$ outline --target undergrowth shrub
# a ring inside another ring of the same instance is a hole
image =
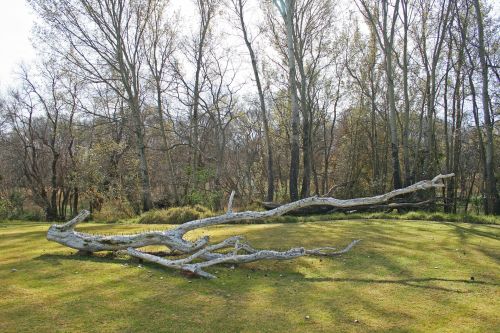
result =
[[[8,195],[0,196],[0,219],[14,219],[18,218],[23,215],[24,211],[24,203],[25,199],[22,193],[18,191],[13,191]]]
[[[112,200],[105,202],[99,211],[94,211],[92,214],[92,219],[95,221],[111,223],[115,223],[121,220],[132,218],[136,215],[132,206],[128,201],[118,200]]]
[[[166,209],[149,211],[141,215],[138,222],[141,224],[180,224],[194,220],[207,217],[213,216],[214,214],[211,210],[201,205],[196,205],[192,206],[175,207]]]

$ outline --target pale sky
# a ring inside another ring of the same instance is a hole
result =
[[[26,0],[0,0],[0,92],[4,91],[16,78],[16,72],[20,64],[24,63],[29,64],[35,59],[36,53],[30,40],[32,31],[36,17]],[[192,19],[193,13],[195,9],[194,4],[188,0],[171,0],[171,8],[175,11],[181,11],[184,18],[184,24],[189,30],[190,24],[189,19]]]
[[[31,31],[35,17],[28,6],[25,0],[0,0],[0,88],[4,89],[16,78],[13,73],[21,62],[29,63],[34,57],[35,53],[30,40]]]
[[[25,0],[0,0],[0,91],[6,89],[16,78],[15,72],[20,64],[24,62],[29,64],[35,58],[35,52],[30,40],[31,31],[35,17]],[[187,0],[171,0],[171,3],[177,8],[187,7]],[[496,17],[500,12],[500,1],[496,0],[489,0],[494,6],[494,12]],[[187,12],[193,11],[190,7]]]

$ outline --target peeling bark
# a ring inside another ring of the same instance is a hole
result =
[[[190,231],[205,227],[239,221],[252,220],[261,220],[275,216],[279,216],[300,208],[321,205],[327,205],[338,208],[356,207],[383,203],[394,197],[420,190],[443,187],[442,179],[453,177],[454,174],[436,176],[433,180],[422,181],[407,187],[389,192],[378,196],[343,200],[333,198],[311,197],[289,203],[268,211],[258,212],[251,211],[239,212],[232,212],[233,192],[231,196],[227,213],[223,215],[191,221],[164,231],[152,231],[129,235],[94,235],[74,231],[75,226],[86,218],[91,213],[85,210],[81,212],[73,219],[62,225],[55,224],[50,227],[47,234],[47,239],[84,252],[115,251],[121,251],[131,256],[169,268],[176,269],[206,278],[216,278],[212,274],[205,272],[203,268],[223,263],[245,263],[268,259],[273,260],[288,260],[303,256],[335,256],[343,254],[351,250],[360,240],[355,240],[342,250],[338,251],[331,247],[326,247],[308,250],[301,247],[285,251],[263,250],[254,249],[240,236],[234,236],[226,239],[222,242],[210,245],[208,236],[200,238],[193,242],[184,239],[184,235]],[[172,260],[138,250],[139,248],[151,245],[160,245],[165,246],[173,252],[184,254],[186,258]],[[229,250],[222,253],[215,252],[222,249]]]

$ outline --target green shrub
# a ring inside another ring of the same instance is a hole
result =
[[[138,222],[141,224],[180,224],[194,220],[202,218],[209,217],[214,215],[212,211],[205,207],[200,205],[193,206],[176,207],[160,210],[155,210],[149,211],[141,215]]]
[[[44,221],[46,217],[45,218],[45,213],[41,208],[37,209],[36,208],[32,208],[32,209],[24,211],[23,213],[15,217],[15,219],[27,221],[33,221],[35,222],[40,221]]]
[[[1,199],[0,197],[0,219],[6,219],[10,218],[12,209],[9,201],[5,199]]]
[[[24,205],[25,197],[20,191],[14,190],[8,195],[4,197],[0,197],[0,219],[17,219],[21,218],[25,214],[24,209]]]
[[[192,209],[199,213],[203,215],[212,215],[212,211],[208,208],[204,206],[197,204],[193,206]],[[185,208],[189,208],[187,207],[182,207]]]
[[[135,216],[134,210],[132,206],[128,201],[120,200],[112,200],[110,201],[106,201],[102,206],[100,211],[96,211],[92,213],[92,219],[99,222],[115,223],[119,221],[124,219],[128,219]]]
[[[265,210],[262,204],[262,202],[254,201],[245,206],[240,210],[245,211],[263,211]]]

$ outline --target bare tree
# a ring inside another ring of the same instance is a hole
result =
[[[397,128],[397,114],[395,101],[394,82],[393,50],[396,31],[395,29],[399,10],[399,0],[397,0],[393,6],[390,5],[388,0],[383,0],[374,4],[369,3],[367,0],[359,0],[358,2],[361,6],[362,12],[366,17],[374,28],[379,44],[384,54],[384,63],[387,81],[387,91],[389,107],[389,125],[391,137],[391,146],[393,173],[393,184],[394,188],[401,188],[401,182],[399,156],[399,144]],[[392,13],[390,13],[390,7],[392,7]]]
[[[246,3],[246,0],[232,0],[232,3],[234,11],[239,20],[241,30],[245,44],[249,53],[256,86],[257,88],[259,99],[261,116],[264,130],[265,141],[267,150],[267,192],[266,201],[273,201],[275,188],[274,187],[273,153],[268,116],[268,112],[267,114],[265,99],[258,68],[258,60],[254,51],[253,42],[245,22],[244,12]]]
[[[207,56],[207,61],[203,63],[203,67],[204,77],[206,78],[207,94],[200,97],[201,104],[201,108],[208,117],[207,129],[214,133],[211,137],[215,147],[215,170],[214,189],[217,196],[213,206],[217,210],[221,210],[222,188],[222,183],[225,172],[225,167],[226,153],[228,142],[228,134],[231,124],[237,117],[235,110],[236,106],[236,87],[234,87],[234,80],[236,76],[236,72],[228,50],[222,54],[217,54],[212,50]]]
[[[192,132],[191,142],[193,151],[192,158],[192,170],[191,187],[196,190],[197,184],[197,173],[199,165],[199,114],[200,102],[201,78],[202,69],[203,65],[205,48],[208,40],[211,23],[215,16],[218,4],[218,0],[197,0],[197,8],[200,16],[200,20],[198,33],[195,39],[194,54],[194,60],[196,65],[193,91],[191,124]]]
[[[421,36],[417,40],[417,46],[421,55],[425,71],[425,100],[427,113],[425,119],[425,140],[423,174],[426,176],[431,175],[437,167],[437,162],[435,144],[435,124],[436,108],[438,93],[438,71],[444,43],[451,17],[450,17],[453,1],[441,1],[435,2],[427,0],[421,0],[417,3],[420,16],[421,24],[420,32]],[[438,7],[436,10],[434,6]]]
[[[67,205],[70,194],[74,189],[75,201],[71,207],[75,208],[78,204],[78,188],[71,183],[69,176],[74,166],[73,128],[73,121],[77,105],[75,100],[76,88],[73,81],[64,77],[64,73],[54,61],[47,61],[41,65],[38,75],[30,74],[25,67],[21,67],[21,75],[22,85],[20,90],[12,91],[10,100],[7,104],[7,117],[9,125],[15,134],[12,138],[21,153],[21,157],[23,174],[31,191],[35,203],[44,209],[47,220],[51,221],[65,218]],[[70,159],[72,164],[67,167],[63,164],[67,155]],[[68,99],[64,99],[66,95],[72,96]],[[63,84],[64,80],[68,80],[68,84]]]
[[[179,203],[181,202],[178,191],[178,185],[176,179],[176,173],[173,164],[165,120],[164,100],[165,96],[164,92],[172,85],[174,76],[171,70],[170,66],[176,46],[176,32],[174,27],[176,20],[174,19],[170,22],[166,16],[166,8],[170,2],[166,1],[159,5],[158,9],[153,12],[146,31],[144,41],[145,57],[152,79],[152,84],[154,88],[157,109],[158,119],[165,158],[165,162],[167,166],[167,178],[174,197],[174,202]]]
[[[124,0],[56,0],[49,2],[37,0],[31,0],[31,4],[57,36],[54,41],[47,41],[52,45],[52,50],[60,55],[80,70],[80,74],[85,76],[90,81],[108,85],[126,101],[133,121],[136,147],[140,162],[139,172],[141,177],[143,210],[147,211],[152,208],[151,188],[146,151],[144,124],[142,114],[142,105],[143,98],[141,70],[142,62],[142,40],[145,36],[145,32],[154,12],[158,9],[159,1],[155,0],[143,0],[131,2]],[[59,37],[68,43],[68,47],[61,47]]]
[[[332,47],[331,38],[333,34],[332,28],[334,24],[332,2],[328,0],[314,1],[310,0],[296,1],[296,9],[294,13],[294,39],[294,52],[299,75],[298,86],[300,106],[302,114],[303,162],[303,176],[300,196],[304,198],[310,196],[311,179],[314,167],[314,153],[313,149],[315,116],[318,107],[315,103],[314,94],[318,92],[321,83],[329,78],[326,74],[332,58],[329,53]]]
[[[290,159],[289,188],[290,198],[293,202],[299,198],[298,186],[299,170],[300,156],[299,141],[300,133],[299,129],[300,115],[297,93],[296,70],[296,66],[294,44],[293,36],[294,36],[293,20],[295,9],[295,0],[272,0],[278,9],[285,23],[286,31],[289,74],[289,86],[291,106],[291,124]]]

